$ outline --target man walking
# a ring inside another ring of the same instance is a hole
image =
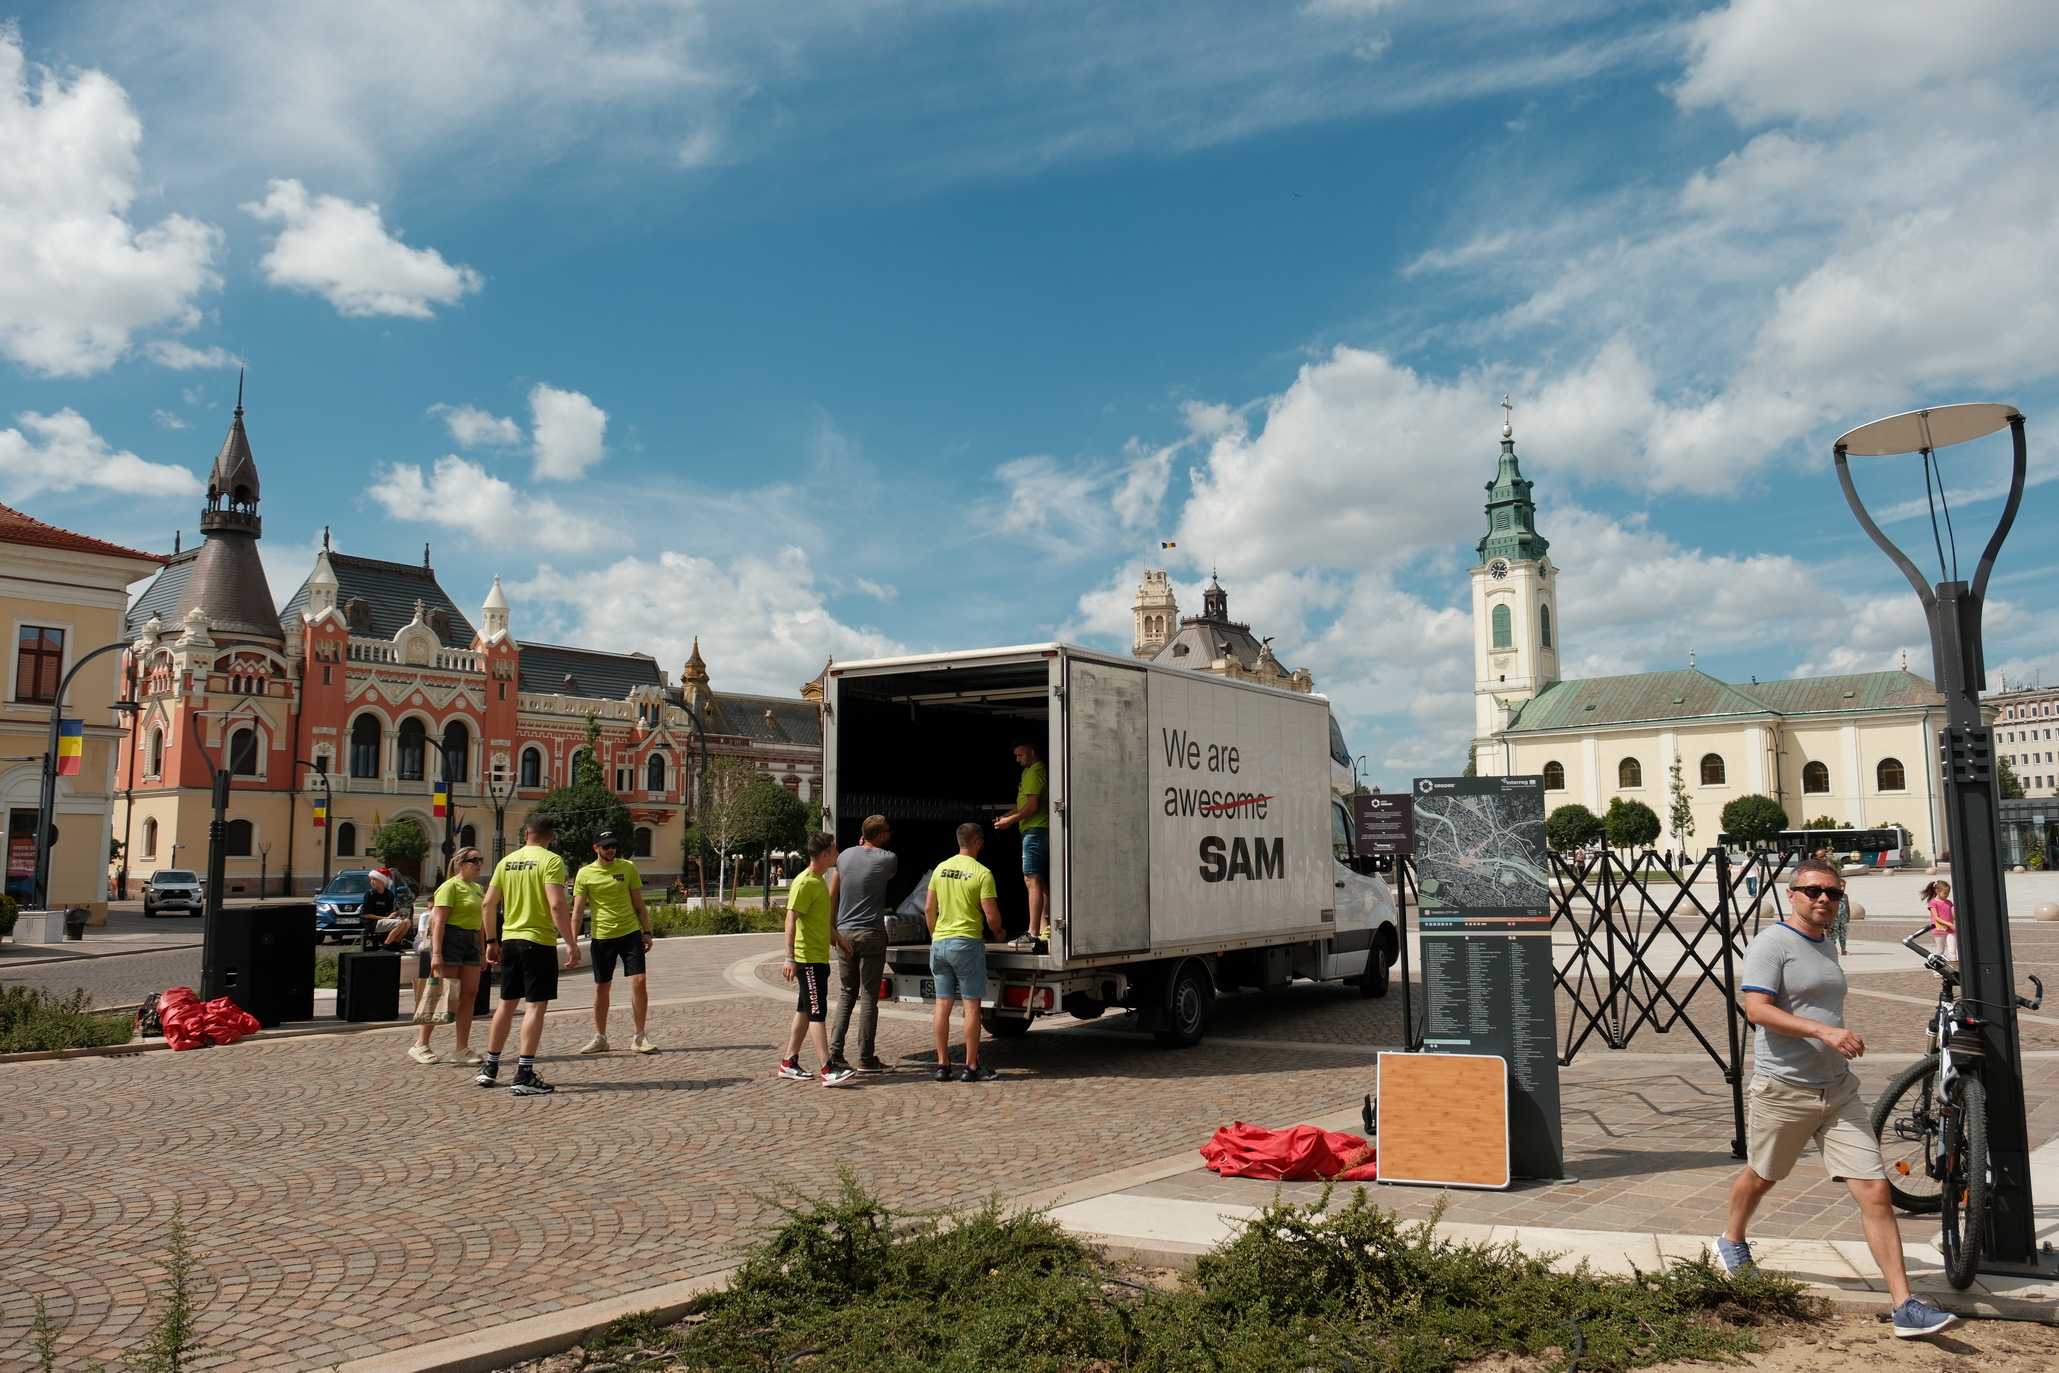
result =
[[[961,1080],[968,1083],[992,1081],[998,1074],[979,1063],[982,998],[986,995],[987,967],[983,927],[1000,940],[1004,932],[993,873],[977,860],[984,843],[984,831],[978,823],[962,823],[957,829],[958,855],[939,864],[932,872],[925,915],[932,937],[930,960],[936,995],[933,1027],[937,1058],[936,1081],[953,1080],[949,1043],[952,1000],[959,1000],[964,1007],[965,1060]]]
[[[559,969],[557,947],[560,936],[570,946],[566,966],[575,968],[581,960],[576,929],[565,897],[565,862],[547,846],[555,837],[555,822],[547,815],[532,812],[523,823],[525,844],[499,862],[481,905],[487,964],[500,968],[501,999],[492,1019],[486,1061],[475,1080],[480,1087],[497,1087],[499,1064],[512,1023],[515,1002],[524,1002],[517,1071],[509,1089],[513,1095],[547,1094],[555,1090],[534,1071],[549,1003],[556,998]]]
[[[818,832],[807,841],[808,869],[796,877],[790,888],[785,922],[787,953],[783,966],[783,977],[797,984],[797,1008],[791,1024],[787,1052],[775,1075],[788,1080],[819,1080],[823,1086],[841,1086],[854,1076],[852,1068],[832,1061],[825,1031],[831,933],[831,905],[828,890],[821,876],[837,862],[834,836]],[[821,1067],[818,1076],[800,1067],[799,1055],[803,1042],[812,1036]]]
[[[1741,978],[1746,1016],[1755,1025],[1755,1073],[1747,1093],[1747,1162],[1730,1189],[1727,1228],[1715,1244],[1724,1271],[1736,1274],[1754,1263],[1745,1229],[1762,1198],[1791,1172],[1804,1145],[1816,1143],[1830,1177],[1844,1180],[1859,1207],[1869,1248],[1891,1294],[1894,1335],[1907,1339],[1941,1332],[1957,1318],[1911,1294],[1881,1154],[1849,1063],[1866,1052],[1861,1036],[1843,1026],[1846,980],[1829,934],[1845,892],[1841,875],[1831,863],[1813,857],[1800,863],[1789,885],[1790,915],[1755,938],[1745,952]]]
[[[1042,954],[1048,950],[1048,886],[1049,854],[1048,771],[1035,744],[1025,741],[1014,746],[1014,758],[1022,770],[1014,810],[993,821],[997,830],[1017,825],[1021,836],[1021,867],[1028,893],[1029,924],[1027,936],[1035,953]]]
[[[862,823],[859,844],[839,853],[827,887],[836,911],[832,940],[832,968],[834,983],[828,1027],[830,1065],[834,1068],[846,1067],[845,1046],[855,1013],[860,1054],[854,1071],[867,1074],[887,1072],[889,1066],[875,1055],[879,986],[884,972],[887,941],[885,889],[898,868],[898,857],[884,846],[891,842],[892,830],[884,816],[872,815]]]
[[[648,915],[640,888],[640,872],[631,860],[618,857],[619,841],[611,831],[602,831],[593,841],[595,860],[581,867],[574,880],[573,927],[576,931],[587,911],[592,913],[591,950],[595,991],[593,1010],[595,1034],[578,1052],[585,1055],[609,1052],[607,1029],[614,972],[618,960],[628,981],[635,1032],[630,1046],[635,1052],[649,1054],[655,1049],[645,1033],[648,1007],[645,960],[653,942]]]

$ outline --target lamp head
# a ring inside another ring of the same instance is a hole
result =
[[[1880,419],[1853,429],[1838,439],[1834,446],[1850,456],[1882,456],[1933,450],[1990,435],[2023,416],[2015,406],[1999,403],[1968,403],[1925,408]]]

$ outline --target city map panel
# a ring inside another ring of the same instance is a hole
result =
[[[1550,890],[1545,845],[1542,779],[1535,777],[1416,778],[1414,818],[1419,907],[1424,926],[1533,927],[1550,924]]]

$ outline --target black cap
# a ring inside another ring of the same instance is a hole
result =
[[[596,835],[593,842],[597,846],[615,845],[620,846],[613,831],[605,830]]]

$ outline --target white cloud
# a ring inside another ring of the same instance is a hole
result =
[[[513,447],[523,441],[523,429],[511,418],[497,416],[468,404],[452,405],[439,404],[429,407],[429,413],[442,416],[455,442],[466,448],[482,446]]]
[[[483,278],[470,267],[448,263],[434,248],[410,248],[385,227],[377,203],[360,204],[329,194],[311,197],[298,179],[271,180],[265,200],[242,207],[256,218],[284,226],[261,263],[271,284],[321,294],[345,316],[431,318],[434,304],[450,304],[483,287]]]
[[[420,466],[395,463],[369,491],[396,519],[437,524],[457,529],[480,545],[504,548],[538,548],[569,552],[584,551],[600,544],[604,531],[597,521],[567,512],[552,501],[525,495],[481,466],[451,454],[438,460],[426,481]]]
[[[128,495],[186,499],[200,494],[202,483],[189,470],[175,465],[151,463],[126,450],[113,450],[80,414],[67,408],[50,415],[27,412],[16,417],[21,428],[0,429],[0,478],[10,501],[47,491],[69,491],[84,487],[103,489]]]
[[[220,369],[243,366],[243,359],[218,346],[196,349],[177,341],[160,339],[147,344],[145,350],[152,360],[175,370]]]
[[[873,597],[883,602],[889,602],[897,598],[898,592],[894,586],[880,583],[864,578],[856,578],[853,584],[855,588],[862,593]]]
[[[159,408],[154,411],[154,417],[161,427],[172,430],[183,430],[189,427],[186,421],[176,413]]]
[[[525,597],[551,603],[554,629],[570,642],[606,646],[630,643],[650,652],[675,675],[697,634],[716,689],[790,695],[819,672],[826,660],[886,656],[905,651],[899,643],[875,630],[843,624],[829,613],[805,552],[790,545],[770,556],[740,555],[723,564],[670,550],[655,559],[625,558],[606,568],[564,573],[545,566],[529,582],[509,588],[518,619],[526,613]]]
[[[183,325],[195,318],[194,296],[218,284],[212,266],[220,235],[212,226],[174,214],[140,231],[127,218],[142,173],[136,150],[143,128],[122,87],[97,70],[74,73],[68,83],[47,70],[31,75],[17,32],[0,27],[0,264],[0,353],[36,373],[84,376],[110,367],[128,350],[134,332],[157,325]]]
[[[539,382],[529,393],[534,441],[535,475],[538,479],[576,480],[605,456],[604,435],[609,416],[581,392],[558,389]]]

